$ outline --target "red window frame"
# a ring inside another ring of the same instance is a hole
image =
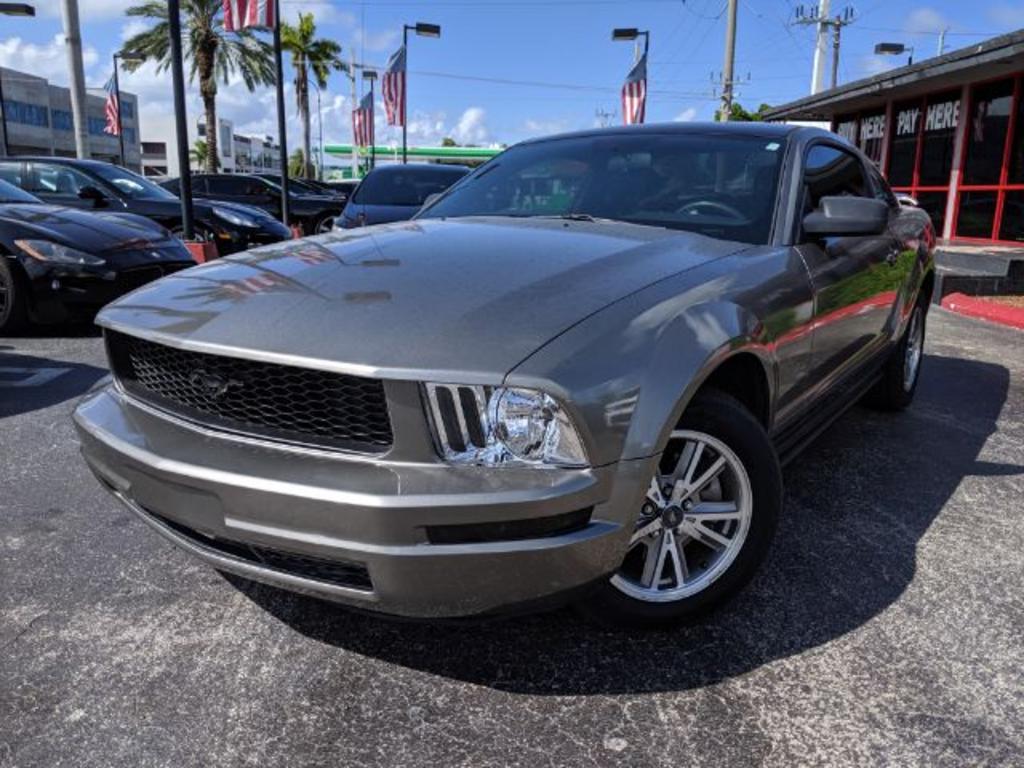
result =
[[[1024,73],[1019,72],[1008,77],[1002,76],[972,84],[964,119],[970,120],[973,114],[976,89],[980,86],[1009,79],[1013,79],[1013,86],[1007,135],[1004,143],[999,182],[995,184],[959,184],[952,218],[951,239],[958,242],[973,243],[990,243],[1022,246],[1019,240],[999,240],[1006,191],[1024,191],[1024,183],[1011,184],[1008,180],[1010,163],[1024,78]],[[964,237],[956,235],[962,192],[997,192],[996,205],[990,238]],[[961,165],[967,162],[968,131],[964,130],[960,149]]]

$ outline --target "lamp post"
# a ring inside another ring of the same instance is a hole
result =
[[[0,148],[2,148],[4,157],[9,156],[9,147],[7,131],[7,121],[3,90],[3,78],[2,69],[0,69],[0,133],[2,133],[2,144],[0,144]],[[35,10],[33,6],[21,3],[0,3],[0,15],[29,17],[35,16]]]
[[[369,82],[370,87],[371,103],[375,112],[374,82],[377,78],[377,71],[370,69],[363,69],[362,74],[362,78]],[[375,131],[374,127],[375,121],[375,114],[370,114],[371,128],[370,157],[370,169],[375,168]]]
[[[323,127],[321,103],[321,90],[315,79],[310,80],[316,90],[317,100],[318,132],[318,178],[322,181],[324,176],[323,159]]]
[[[172,80],[172,92],[174,106],[176,146],[179,170],[179,194],[181,202],[182,224],[182,233],[184,241],[191,241],[194,235],[191,176],[189,160],[187,122],[185,99],[185,90],[182,57],[182,42],[180,20],[180,0],[168,0],[168,33]]]
[[[632,28],[615,28],[612,32],[612,41],[636,41],[641,35],[644,39],[643,55],[647,55],[649,47],[649,31]],[[639,61],[641,55],[639,47],[636,47],[634,53],[634,62]]]
[[[877,55],[900,55],[904,53],[908,53],[908,57],[907,66],[913,64],[913,57],[914,47],[905,45],[901,43],[891,43],[883,42],[875,45],[874,52]]]
[[[146,59],[142,54],[134,51],[118,51],[113,54],[113,69],[114,85],[117,101],[117,128],[118,134],[121,166],[126,167],[126,159],[123,132],[121,95],[119,84],[118,59],[128,62],[142,62]]]
[[[407,129],[408,117],[407,104],[408,82],[408,51],[407,47],[408,33],[411,29],[417,35],[425,37],[440,38],[441,34],[441,26],[434,24],[419,22],[413,25],[403,25],[403,50],[405,54],[405,73],[406,81],[402,96],[403,101],[402,108],[403,119],[402,132],[402,160],[403,164],[407,163]]]

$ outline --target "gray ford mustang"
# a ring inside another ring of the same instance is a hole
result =
[[[733,595],[749,580],[769,548],[782,502],[781,465],[848,406],[865,396],[883,409],[906,408],[916,390],[933,275],[934,230],[923,211],[901,205],[863,154],[826,131],[777,125],[688,125],[601,130],[530,141],[513,147],[459,182],[410,222],[335,233],[258,249],[166,277],[111,304],[101,315],[114,381],[85,398],[74,415],[86,460],[102,484],[159,534],[218,569],[358,607],[412,617],[451,617],[520,610],[571,597],[602,621],[662,627],[699,615]]]

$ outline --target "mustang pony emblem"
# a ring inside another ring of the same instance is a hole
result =
[[[208,395],[214,399],[220,399],[232,388],[240,388],[244,383],[236,379],[222,377],[216,373],[212,373],[201,368],[193,371],[189,377],[189,382],[193,385],[202,389]]]

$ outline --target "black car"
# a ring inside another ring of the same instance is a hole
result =
[[[471,171],[467,166],[431,164],[396,164],[382,166],[373,170],[364,178],[347,204],[339,223],[339,228],[349,228],[411,219],[431,196],[440,194]]]
[[[281,187],[274,182],[252,174],[194,174],[192,178],[193,194],[221,202],[234,203],[257,207],[280,220],[281,212]],[[334,196],[315,194],[290,188],[289,193],[290,224],[301,228],[302,232],[307,235],[330,231],[345,204]],[[162,183],[167,190],[177,191],[180,182],[177,178]]]
[[[356,179],[344,179],[344,180],[321,182],[322,185],[339,194],[347,199],[354,193],[360,181]]]
[[[349,194],[343,191],[333,189],[325,183],[314,179],[304,178],[297,178],[289,176],[289,183],[290,191],[299,192],[304,194],[323,195],[339,199],[343,202],[347,200]],[[280,186],[281,182],[281,177],[280,173],[264,172],[251,174]]]
[[[176,195],[137,174],[106,162],[53,157],[0,158],[0,178],[49,203],[83,209],[133,213],[146,217],[179,235],[182,230],[180,200]],[[195,233],[198,238],[215,242],[221,255],[245,250],[249,247],[282,241],[291,237],[290,230],[261,210],[241,205],[195,199],[194,203]]]
[[[0,179],[0,332],[17,331],[29,322],[48,323],[89,317],[105,304],[123,294],[155,279],[195,264],[184,244],[167,230],[146,217],[120,212],[89,212],[49,204]]]

